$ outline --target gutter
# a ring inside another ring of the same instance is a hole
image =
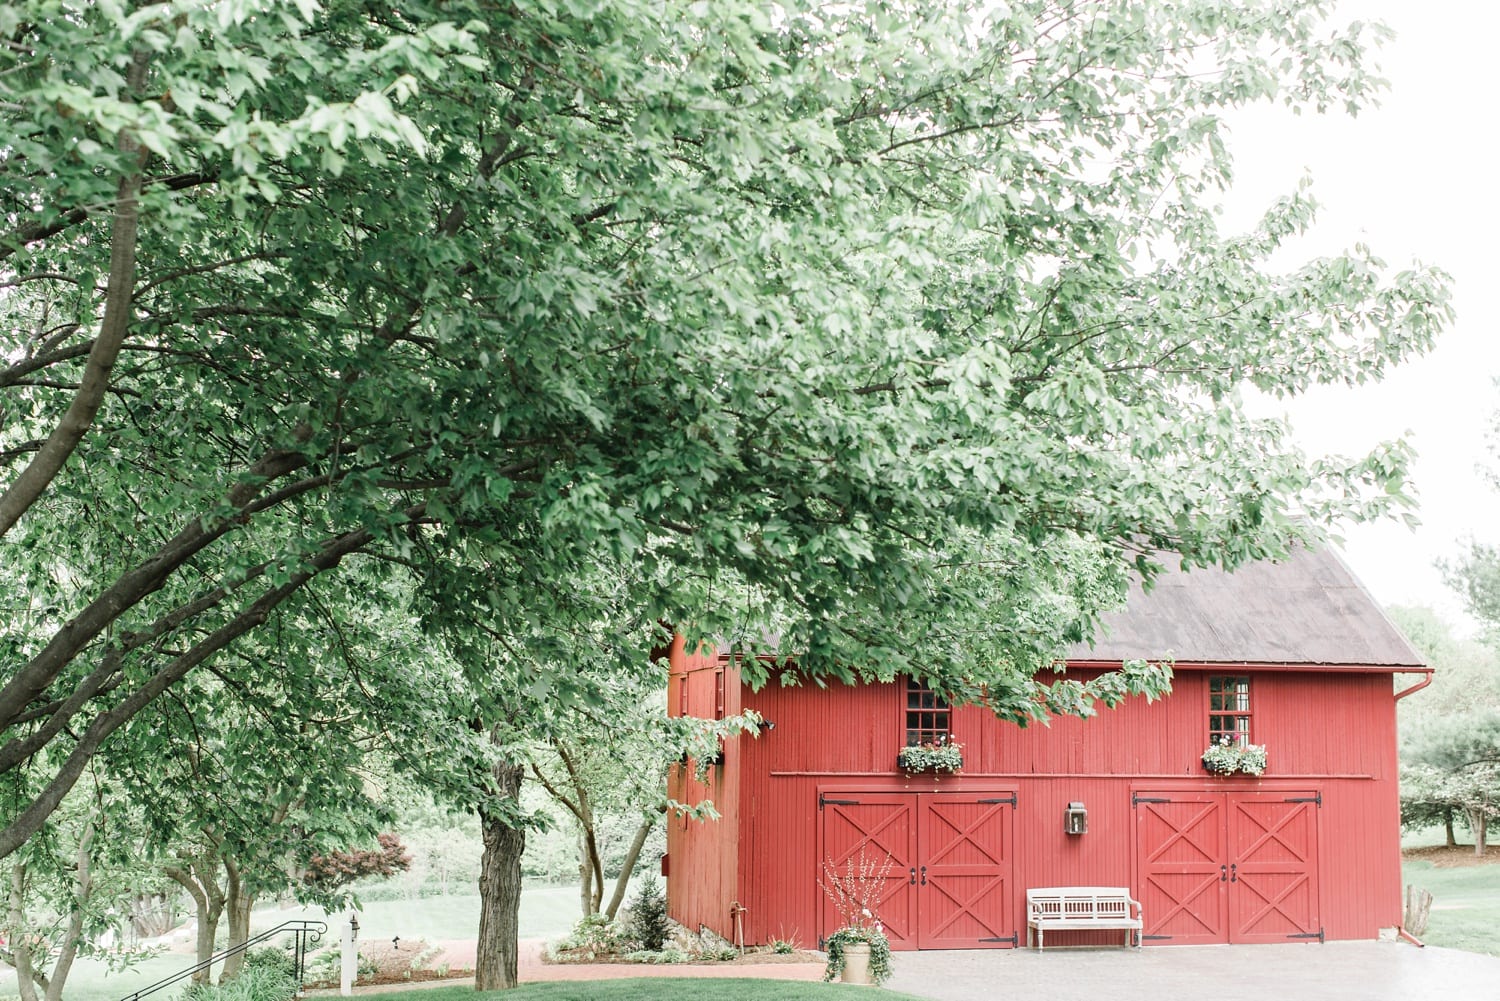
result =
[[[1430,685],[1433,679],[1433,668],[1413,669],[1396,673],[1422,673],[1426,676],[1420,681],[1413,685],[1396,693],[1394,699],[1398,701]]]

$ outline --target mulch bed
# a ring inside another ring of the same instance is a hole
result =
[[[1500,864],[1500,847],[1488,844],[1485,856],[1475,856],[1474,845],[1436,846],[1408,849],[1402,853],[1404,859],[1427,861],[1437,868],[1452,868],[1496,864]]]

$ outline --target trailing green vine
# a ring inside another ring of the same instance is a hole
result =
[[[841,928],[830,936],[826,943],[828,958],[823,981],[832,981],[841,975],[845,966],[845,946],[852,944],[864,943],[870,946],[869,970],[871,978],[876,985],[881,985],[892,975],[891,964],[891,952],[888,940],[879,928],[850,926]]]

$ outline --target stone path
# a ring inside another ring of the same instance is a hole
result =
[[[1334,942],[1325,944],[1154,947],[1141,950],[1099,949],[1011,950],[895,953],[890,988],[938,1001],[988,1001],[995,998],[1025,998],[1029,1001],[1188,1001],[1203,998],[1284,1001],[1497,1001],[1500,997],[1500,959],[1451,949],[1415,947],[1404,943]]]

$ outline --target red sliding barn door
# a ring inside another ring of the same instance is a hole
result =
[[[1230,941],[1248,943],[1321,938],[1317,889],[1317,797],[1308,796],[1231,795],[1228,805],[1228,843],[1231,872],[1229,899]]]
[[[918,948],[929,949],[955,949],[1014,943],[1011,912],[1011,824],[1013,797],[1000,798],[958,794],[920,795],[919,814],[919,889]]]
[[[1265,793],[1135,793],[1137,836],[1137,887],[1145,922],[1145,939],[1181,944],[1282,942],[1322,938],[1317,888],[1317,794]]]
[[[819,883],[827,883],[829,870],[840,876],[866,865],[886,870],[877,913],[893,948],[977,948],[1017,944],[1013,921],[1012,856],[1014,795],[975,793],[894,793],[826,792],[819,796]],[[820,884],[822,937],[839,928],[838,911]]]
[[[1227,876],[1223,796],[1211,793],[1198,794],[1181,793],[1170,795],[1139,794],[1135,797],[1137,830],[1137,890],[1145,923],[1145,937],[1167,939],[1180,944],[1216,944],[1227,940],[1221,878]]]
[[[839,878],[872,866],[885,871],[884,888],[876,911],[892,946],[916,947],[916,879],[917,802],[914,794],[832,793],[820,797],[819,893],[822,900],[822,933],[824,937],[840,927],[840,916],[824,886],[830,877]]]

